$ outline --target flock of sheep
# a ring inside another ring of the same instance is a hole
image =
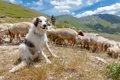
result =
[[[77,31],[73,29],[69,28],[55,28],[57,29],[52,29],[47,31],[47,35],[49,39],[50,42],[60,45],[65,46],[73,46],[71,47],[77,46],[81,48],[82,48],[93,51],[94,52],[104,52],[108,54],[110,56],[114,58],[120,58],[120,42],[114,41],[115,40],[110,40],[99,35],[100,34],[93,33],[89,33],[81,31]],[[16,39],[18,42],[22,42],[24,39],[24,37],[28,31],[30,26],[33,23],[27,22],[21,22],[19,23],[13,23],[15,24],[6,23],[0,24],[0,42],[1,44],[6,41],[4,40],[7,38],[9,38],[9,42],[11,43],[15,41]]]

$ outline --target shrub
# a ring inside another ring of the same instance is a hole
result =
[[[113,79],[114,80],[120,80],[120,63],[114,63],[107,66],[107,71],[108,77]]]

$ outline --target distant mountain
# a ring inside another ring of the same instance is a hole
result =
[[[99,15],[95,15],[103,19],[112,23],[112,24],[116,23],[120,23],[120,16],[118,16],[110,14],[97,14]]]
[[[9,17],[22,18],[20,17],[25,18],[27,18],[28,16],[28,18],[41,15],[44,15],[36,11],[29,9],[23,7],[18,5],[7,2],[0,0],[0,17],[8,16]]]
[[[97,15],[93,15],[79,18],[80,22],[92,29],[97,31],[109,33],[119,33],[120,31],[120,17],[115,15],[107,14],[95,14]]]
[[[58,23],[60,24],[56,26],[60,26],[60,25],[64,27],[70,27],[83,30],[92,31],[92,29],[88,27],[82,23],[81,23],[79,19],[70,15],[63,15],[55,17],[57,18],[57,23]]]

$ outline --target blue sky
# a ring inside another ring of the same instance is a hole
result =
[[[120,17],[120,0],[6,0],[6,1],[16,4],[32,9],[37,11],[51,16],[52,15],[57,15],[55,16],[60,15],[69,14],[75,16],[75,17],[79,17],[91,15],[96,14],[112,14],[119,15]]]

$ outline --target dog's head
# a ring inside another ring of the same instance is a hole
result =
[[[44,31],[49,29],[50,25],[50,24],[46,17],[42,16],[38,16],[40,17],[35,18],[33,21],[34,26],[39,30],[43,30]]]

